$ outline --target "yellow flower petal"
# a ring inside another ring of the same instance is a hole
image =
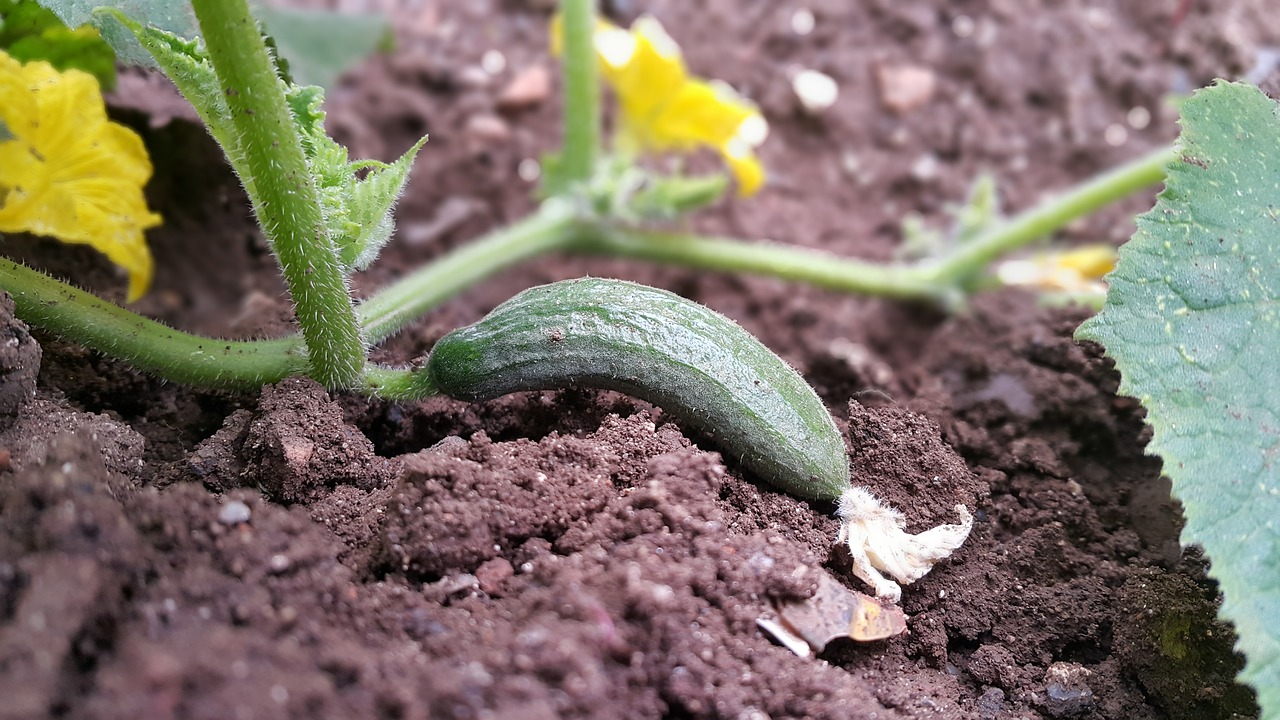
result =
[[[1072,270],[1087,278],[1100,279],[1114,269],[1117,255],[1115,248],[1109,245],[1088,245],[1073,250],[1064,252],[1057,257],[1058,266]]]
[[[738,149],[731,143],[721,152],[736,180],[739,194],[744,197],[752,196],[764,185],[766,178],[766,173],[763,165],[756,156],[747,149]]]
[[[1036,258],[1005,261],[998,266],[995,274],[1007,285],[1029,286],[1042,290],[1080,293],[1085,292],[1096,293],[1105,292],[1106,288],[1100,279],[1114,268],[1116,252],[1110,245],[1087,245],[1076,249],[1051,252]]]
[[[623,152],[658,151],[688,152],[700,147],[710,147],[720,152],[738,182],[740,195],[753,195],[765,182],[765,170],[753,152],[767,134],[767,123],[756,108],[724,84],[707,82],[689,75],[679,47],[655,18],[642,15],[627,31],[600,20],[593,41],[600,61],[601,75],[617,95],[621,112],[618,141]],[[552,22],[552,50],[559,54],[562,42],[562,25],[558,15]]]
[[[162,218],[148,209],[142,190],[153,170],[141,138],[131,130],[108,120],[98,83],[91,75],[74,69],[60,73],[46,62],[19,63],[0,51],[0,117],[13,137],[0,145],[0,232],[28,232],[93,246],[130,274],[129,301],[144,295],[152,280],[153,262],[142,231],[160,224]]]

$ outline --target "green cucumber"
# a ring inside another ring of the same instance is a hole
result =
[[[480,401],[519,391],[587,387],[619,391],[655,404],[687,426],[709,438],[729,457],[765,481],[800,497],[835,500],[852,484],[843,440],[827,409],[801,375],[733,321],[705,307],[669,292],[625,281],[592,278],[558,282],[529,289],[503,303],[475,324],[450,332],[435,345],[426,364],[430,379],[439,391],[459,400]]]

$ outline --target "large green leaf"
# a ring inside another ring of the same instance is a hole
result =
[[[1235,624],[1247,664],[1239,677],[1256,689],[1264,718],[1280,718],[1280,495],[1280,122],[1276,104],[1250,85],[1220,83],[1197,93],[1182,106],[1180,156],[1169,168],[1166,188],[1153,209],[1138,218],[1138,231],[1121,250],[1103,312],[1080,327],[1078,337],[1102,342],[1123,376],[1120,391],[1142,401],[1154,432],[1148,451],[1159,455],[1186,514],[1183,543],[1202,545],[1212,561],[1211,573],[1223,591],[1222,615]]]
[[[392,34],[388,17],[377,13],[341,13],[325,10],[308,10],[273,8],[258,2],[252,2],[255,14],[272,36],[280,53],[288,62],[294,76],[299,83],[330,87],[339,75],[391,42]],[[71,28],[93,22],[123,62],[136,65],[155,66],[151,55],[123,25],[115,22],[119,16],[109,13],[93,13],[96,7],[110,7],[139,24],[191,40],[199,37],[199,26],[189,0],[38,0],[40,4],[53,11]]]

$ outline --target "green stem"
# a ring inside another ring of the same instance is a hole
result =
[[[0,257],[0,284],[14,299],[17,316],[29,323],[129,364],[143,371],[173,382],[221,389],[254,389],[304,371],[307,366],[306,349],[297,338],[246,342],[223,340],[193,335],[173,329],[124,309],[34,270]]]
[[[926,265],[882,264],[843,258],[819,251],[784,245],[753,244],[738,240],[630,229],[580,222],[560,202],[548,201],[535,214],[457,250],[379,292],[360,305],[358,312],[372,342],[379,342],[470,285],[509,266],[556,250],[622,257],[727,272],[741,272],[777,277],[838,291],[955,304],[966,292],[959,283],[1002,255],[1019,248],[1103,206],[1161,181],[1173,150],[1162,150],[1109,172],[1055,199],[1049,200],[984,233],[950,255]]]
[[[238,142],[253,180],[253,205],[265,233],[280,263],[310,355],[310,375],[330,388],[349,387],[359,380],[366,356],[353,307],[335,250],[324,225],[318,192],[313,184],[296,127],[273,63],[245,0],[192,0],[213,67],[226,96]]]
[[[563,24],[564,144],[562,158],[564,179],[571,182],[588,180],[593,174],[600,145],[600,86],[594,47],[596,16],[595,0],[561,0],[561,15]]]
[[[923,278],[940,284],[953,284],[980,272],[996,259],[1009,252],[1020,248],[1108,204],[1163,181],[1167,167],[1178,155],[1174,148],[1164,148],[1139,158],[1078,185],[1062,196],[1048,200],[975,237],[930,264],[921,266]]]
[[[881,264],[844,258],[824,252],[793,246],[751,243],[735,239],[714,238],[682,233],[668,233],[599,226],[582,230],[573,249],[584,253],[625,257],[724,272],[740,272],[771,276],[834,290],[903,299],[945,299],[948,288],[924,279],[917,269],[907,266]]]
[[[462,290],[503,269],[527,260],[570,245],[574,239],[575,218],[563,203],[552,200],[543,204],[537,211],[512,225],[501,228],[440,258],[374,294],[358,306],[358,315],[371,343],[379,342]]]
[[[361,389],[365,394],[388,400],[399,401],[416,400],[440,394],[425,368],[411,369],[395,369],[370,364],[365,369]]]

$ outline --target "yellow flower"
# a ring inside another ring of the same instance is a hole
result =
[[[129,302],[146,293],[152,279],[153,261],[142,232],[161,223],[161,217],[148,209],[142,191],[153,170],[141,138],[127,127],[108,121],[98,82],[92,75],[73,69],[60,73],[44,61],[22,64],[0,50],[0,120],[8,131],[0,142],[0,232],[28,232],[92,246],[129,273]]]
[[[1005,285],[1028,286],[1047,291],[1102,293],[1107,289],[1101,279],[1115,267],[1116,249],[1108,245],[1095,244],[1064,251],[1052,252],[1036,258],[1005,261],[998,266],[997,275]]]
[[[768,126],[760,111],[723,83],[704,81],[688,74],[680,49],[655,18],[643,15],[628,31],[603,21],[599,21],[594,39],[602,75],[617,94],[621,111],[620,149],[627,152],[646,150],[687,152],[699,146],[709,146],[719,152],[735,177],[741,195],[748,196],[758,191],[765,181],[765,170],[753,152],[767,136]],[[559,53],[561,29],[557,18],[552,31],[553,52]]]

